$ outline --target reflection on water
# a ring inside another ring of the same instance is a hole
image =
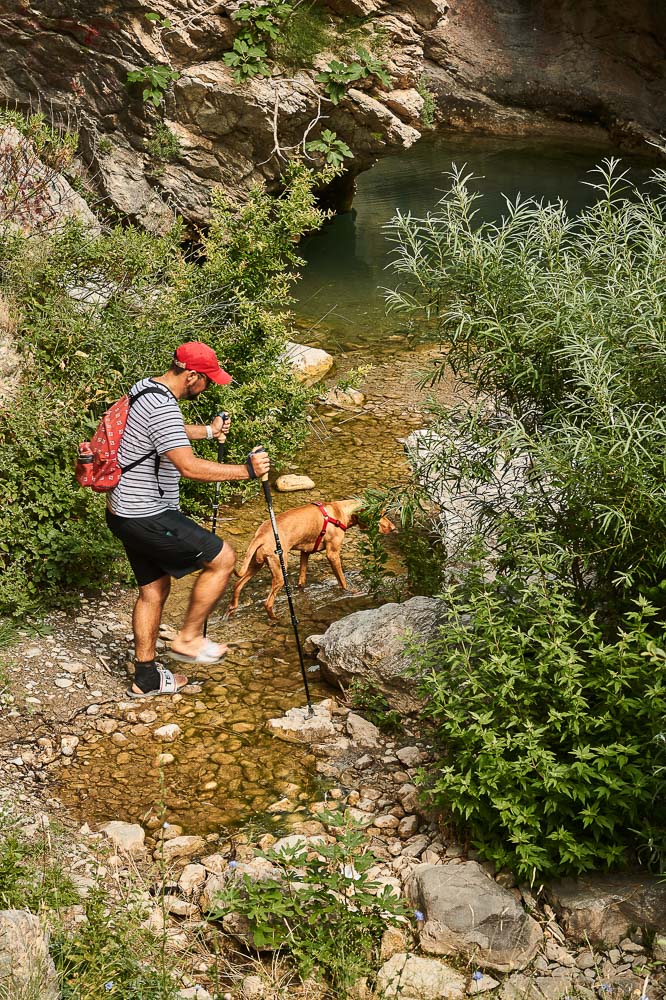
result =
[[[310,335],[307,342],[335,350],[336,345],[375,343],[402,326],[400,316],[385,317],[382,286],[392,286],[392,273],[387,269],[389,248],[384,228],[397,209],[420,217],[432,209],[448,185],[452,163],[463,166],[477,178],[471,186],[485,196],[477,205],[480,219],[500,219],[505,207],[504,194],[513,201],[518,194],[552,201],[562,197],[574,214],[595,198],[593,190],[583,183],[594,179],[589,172],[612,152],[603,147],[557,144],[553,140],[513,139],[451,135],[425,138],[405,152],[383,159],[371,170],[359,176],[354,210],[333,220],[320,231],[303,240],[302,249],[307,263],[297,290],[298,302],[295,312]],[[637,180],[646,180],[651,169],[648,159],[623,156],[623,163]]]

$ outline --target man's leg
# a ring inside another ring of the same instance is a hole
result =
[[[139,595],[134,608],[133,617],[133,629],[135,644],[135,654],[138,661],[145,662],[154,660],[156,651],[156,641],[158,637],[163,609],[170,592],[171,580],[167,574],[150,583],[139,587]]]
[[[156,646],[163,609],[170,591],[171,581],[169,576],[165,575],[150,583],[139,587],[139,595],[134,607],[133,618],[133,627],[136,660],[135,675],[132,691],[138,694],[145,691],[159,688],[159,678],[154,664],[156,652]],[[181,674],[176,674],[175,678],[177,689],[187,684],[188,678]]]
[[[172,644],[172,649],[177,652],[189,655],[196,655],[202,645],[204,623],[224,592],[236,562],[235,550],[225,541],[224,546],[217,556],[210,562],[205,563],[192,589],[188,610],[182,627]]]

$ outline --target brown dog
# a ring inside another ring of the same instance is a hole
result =
[[[340,556],[346,530],[359,524],[357,512],[363,507],[361,500],[346,500],[323,504],[313,503],[277,514],[276,519],[286,567],[289,551],[300,551],[299,588],[305,587],[308,559],[313,552],[325,550],[325,554],[342,589],[347,589]],[[275,550],[275,540],[270,520],[266,520],[258,528],[237,574],[238,578],[227,612],[232,613],[237,609],[241,591],[266,562],[272,573],[272,585],[265,607],[270,618],[274,619],[273,607],[277,594],[284,585],[279,559]],[[395,530],[395,525],[383,515],[379,522],[380,533],[387,534]]]

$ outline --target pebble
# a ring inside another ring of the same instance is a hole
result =
[[[181,728],[176,723],[172,723],[160,727],[154,731],[154,736],[160,739],[169,741],[174,740],[180,736],[182,732]]]
[[[74,682],[71,678],[56,678],[54,682],[55,686],[59,688],[64,689],[71,687]]]

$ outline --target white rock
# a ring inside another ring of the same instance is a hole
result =
[[[181,734],[181,729],[176,723],[171,723],[160,727],[154,731],[154,736],[159,739],[167,741],[172,741],[178,738]]]
[[[58,1000],[60,995],[54,963],[49,953],[48,945],[38,918],[32,914],[19,910],[0,910],[0,985],[2,996],[9,1000],[32,997],[41,1000]]]
[[[325,351],[293,342],[286,342],[285,358],[293,369],[295,379],[307,385],[313,385],[326,375],[332,366],[334,360],[332,356]]]
[[[276,487],[279,492],[292,492],[306,490],[310,490],[315,488],[315,484],[313,480],[306,476],[292,474],[280,476],[275,483]]]
[[[177,995],[182,1000],[213,1000],[212,996],[206,989],[196,984],[195,986],[181,989]]]
[[[56,678],[54,682],[55,686],[59,688],[64,689],[68,688],[72,686],[74,682],[72,678]]]
[[[465,995],[465,981],[462,975],[443,963],[436,960],[411,956],[405,953],[400,953],[393,956],[381,969],[378,975],[377,984],[380,995],[387,998],[398,997],[402,1000],[458,1000]]]
[[[336,730],[331,718],[332,701],[328,699],[312,707],[314,712],[309,713],[307,708],[290,708],[283,717],[268,720],[268,726],[274,735],[293,741],[316,742],[327,739],[336,735]]]
[[[157,861],[163,857],[167,863],[196,855],[200,855],[204,852],[206,844],[204,838],[197,836],[180,836],[173,839],[163,842],[155,851],[153,856]]]
[[[66,757],[72,757],[79,743],[79,738],[74,735],[64,735],[61,739],[61,754]]]
[[[117,849],[126,853],[133,857],[141,857],[145,852],[145,832],[139,824],[131,824],[119,821],[111,821],[103,826],[100,831],[112,842]]]
[[[354,713],[350,713],[347,717],[346,724],[348,736],[358,744],[364,746],[373,747],[378,745],[380,741],[380,733],[378,728],[373,723]]]
[[[268,996],[268,987],[264,979],[256,975],[249,975],[244,978],[241,987],[241,995],[244,1000],[262,1000]]]
[[[398,749],[395,754],[401,762],[408,767],[412,767],[419,763],[421,759],[421,752],[418,747],[411,746]]]
[[[206,868],[201,864],[189,864],[184,867],[179,879],[179,887],[185,895],[190,896],[203,886],[206,878]]]

